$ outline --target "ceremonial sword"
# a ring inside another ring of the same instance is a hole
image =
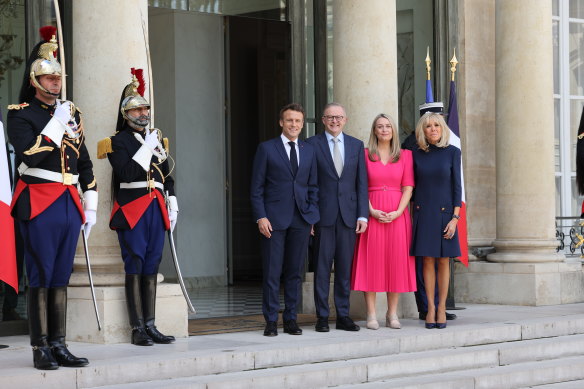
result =
[[[57,23],[57,31],[59,38],[60,61],[62,68],[62,85],[61,94],[62,100],[66,100],[66,82],[64,45],[60,12],[58,0],[54,0],[53,2],[55,10],[55,14]],[[99,313],[97,305],[91,270],[87,239],[83,225],[81,231],[84,246],[84,250],[91,293],[99,331],[101,331],[101,325]]]

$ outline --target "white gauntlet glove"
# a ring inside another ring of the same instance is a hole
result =
[[[158,136],[158,131],[157,129],[153,129],[150,133],[148,129],[145,129],[146,133],[145,139],[145,143],[153,150],[159,145]]]
[[[96,213],[98,201],[98,195],[97,191],[93,190],[88,190],[83,193],[84,201],[84,205],[85,223],[82,227],[84,230],[86,239],[89,239],[90,232],[92,227],[96,224]]]
[[[178,216],[178,205],[177,201],[176,196],[170,196],[169,199],[169,209],[168,211],[170,224],[170,228],[171,232],[173,232],[177,222]]]

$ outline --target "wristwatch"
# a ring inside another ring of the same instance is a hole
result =
[[[460,219],[460,215],[456,215],[454,214],[453,213],[452,218],[456,219]]]

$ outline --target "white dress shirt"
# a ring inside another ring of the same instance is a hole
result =
[[[288,157],[290,160],[290,155],[291,147],[288,142],[290,142],[290,140],[282,134],[281,133],[281,138]],[[297,157],[298,165],[300,161],[299,153],[298,140],[297,138],[295,141],[293,141],[295,144],[295,149]]]

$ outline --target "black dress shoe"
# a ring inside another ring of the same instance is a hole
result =
[[[348,331],[359,331],[360,327],[354,323],[352,319],[350,317],[347,316],[343,317],[337,318],[336,323],[336,329]]]
[[[271,337],[276,336],[278,335],[277,328],[277,323],[274,321],[267,321],[266,324],[263,336],[267,336]]]
[[[55,360],[52,352],[49,346],[33,346],[33,361],[35,369],[44,370],[53,370],[58,369],[59,365],[57,361]]]
[[[169,344],[174,342],[176,337],[172,336],[168,336],[163,334],[159,332],[155,325],[151,325],[153,326],[147,326],[146,325],[145,330],[148,335],[152,340],[154,343],[165,344]]]
[[[283,329],[285,333],[287,333],[291,335],[302,335],[302,329],[300,329],[296,321],[297,320],[290,320],[288,321],[284,321]]]
[[[457,315],[455,314],[446,312],[446,319],[449,320],[455,320],[457,317]],[[425,320],[426,318],[427,312],[420,312],[419,315],[419,320]]]
[[[315,326],[315,331],[318,332],[329,332],[330,330],[328,321],[328,317],[318,317],[317,320],[317,322]]]

